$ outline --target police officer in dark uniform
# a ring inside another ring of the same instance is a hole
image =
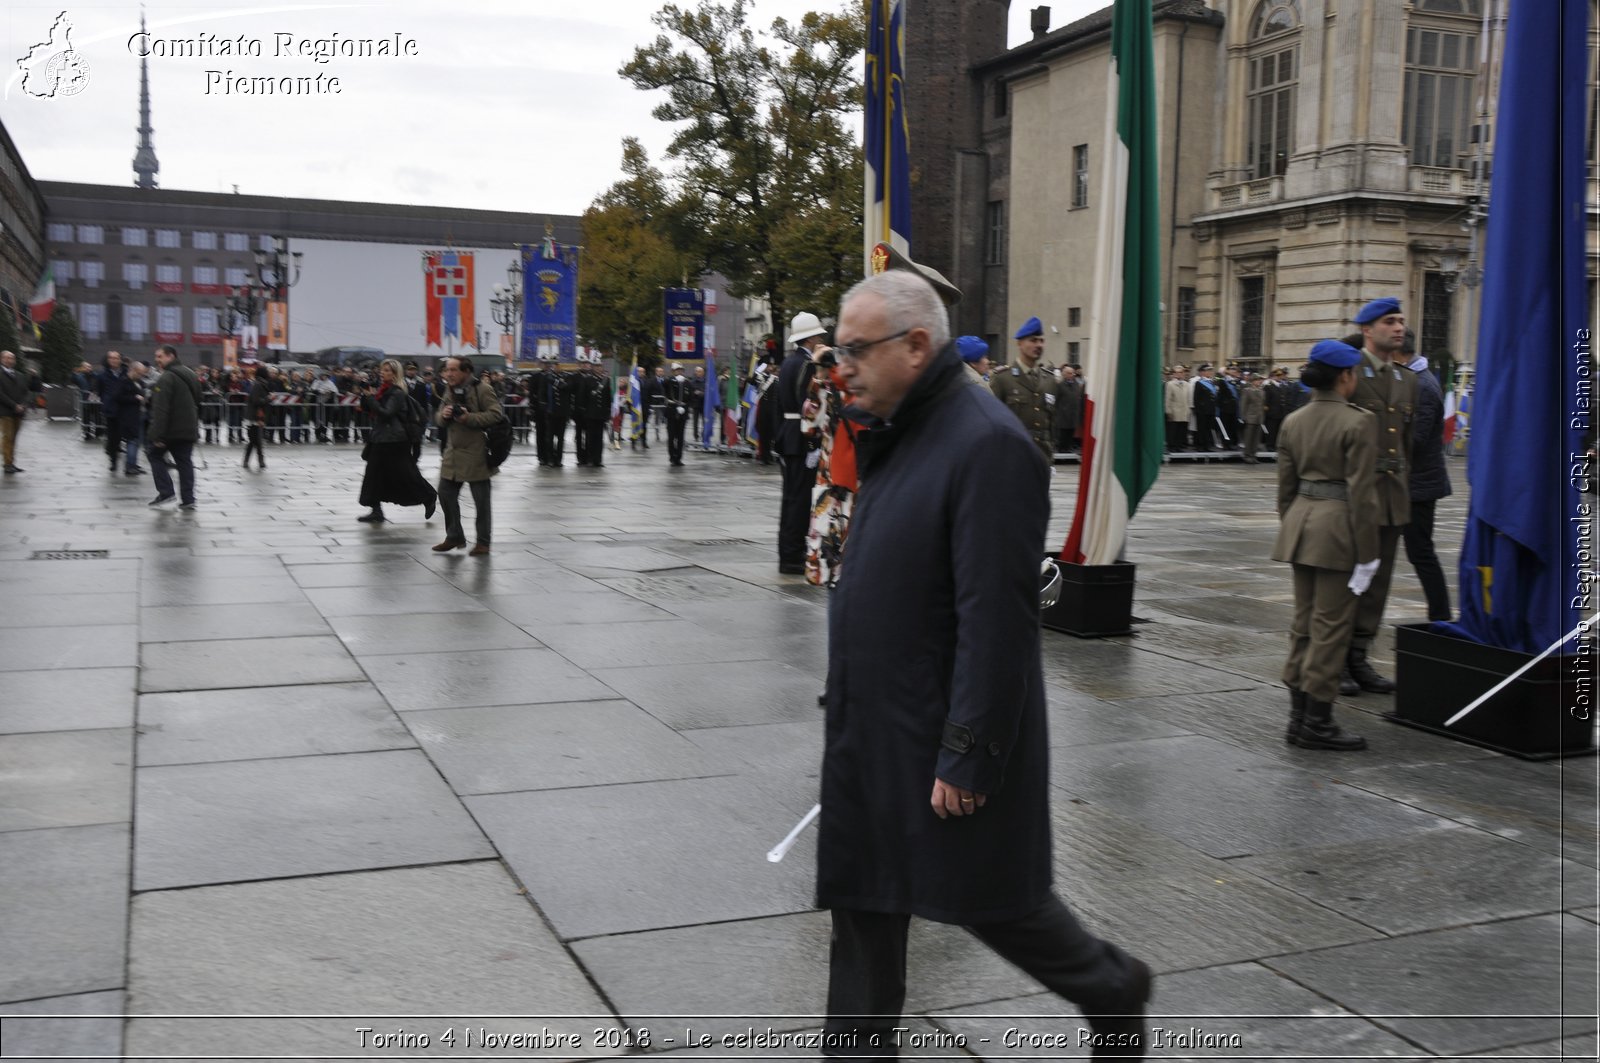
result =
[[[609,382],[601,367],[602,355],[594,350],[586,357],[580,353],[580,360],[585,362],[585,367],[573,377],[573,410],[575,422],[575,446],[578,464],[600,468],[603,464],[605,429],[610,418],[611,408],[611,391]]]
[[[1346,751],[1365,749],[1365,739],[1342,732],[1332,720],[1332,706],[1362,593],[1379,567],[1378,471],[1372,414],[1351,402],[1364,359],[1362,353],[1341,341],[1323,340],[1314,346],[1301,378],[1314,390],[1311,402],[1284,420],[1277,456],[1279,532],[1271,557],[1294,565],[1295,612],[1290,635],[1290,653],[1282,676],[1292,695],[1286,741],[1301,748]]]
[[[1057,400],[1057,380],[1038,367],[1044,348],[1043,323],[1036,317],[1030,317],[1016,332],[1018,362],[1007,369],[997,370],[990,379],[991,390],[1019,419],[1050,465],[1054,463],[1054,407]]]
[[[680,363],[673,363],[669,375],[663,385],[663,392],[668,440],[669,463],[674,466],[681,466],[686,432],[692,400],[692,385],[686,376]]]
[[[540,384],[536,407],[542,411],[544,423],[543,433],[546,457],[542,464],[552,468],[561,466],[563,462],[565,435],[572,408],[572,401],[570,383],[554,363],[554,356],[550,356]]]
[[[1417,383],[1414,373],[1404,365],[1408,357],[1403,352],[1406,327],[1398,298],[1388,297],[1367,302],[1352,319],[1361,329],[1363,360],[1357,368],[1357,384],[1350,401],[1375,414],[1380,542],[1380,565],[1358,608],[1341,691],[1350,695],[1360,692],[1393,693],[1394,682],[1378,673],[1367,659],[1368,650],[1380,630],[1398,544],[1410,516],[1409,476],[1413,443],[1412,421],[1417,403]]]
[[[1218,385],[1214,378],[1214,367],[1208,363],[1202,363],[1198,368],[1193,382],[1192,405],[1195,422],[1194,449],[1198,452],[1211,452],[1214,448],[1214,435],[1218,428]]]
[[[532,422],[537,461],[541,467],[549,464],[549,442],[546,429],[547,425],[544,409],[544,396],[546,388],[546,377],[550,370],[546,355],[539,354],[539,368],[527,376],[528,405]]]

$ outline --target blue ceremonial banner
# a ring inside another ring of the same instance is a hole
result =
[[[542,355],[554,354],[560,362],[576,363],[576,339],[578,247],[559,244],[548,238],[537,246],[522,245],[524,327],[519,358],[525,361],[539,360]]]
[[[1461,633],[1479,642],[1531,654],[1543,652],[1593,614],[1593,497],[1579,492],[1586,484],[1583,439],[1593,429],[1592,361],[1585,301],[1585,89],[1588,0],[1540,0],[1511,4],[1500,93],[1488,221],[1483,295],[1468,464],[1472,492],[1460,564]]]
[[[871,0],[870,26],[865,53],[864,146],[864,249],[865,273],[873,273],[873,248],[881,242],[910,257],[911,222],[910,173],[905,77],[905,0]]]
[[[704,358],[704,298],[702,289],[670,289],[663,289],[664,339],[664,353],[668,362],[680,362]]]

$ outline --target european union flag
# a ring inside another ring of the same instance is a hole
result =
[[[1580,493],[1581,440],[1593,424],[1592,365],[1585,296],[1585,89],[1588,0],[1541,0],[1511,4],[1499,98],[1498,128],[1489,215],[1468,472],[1472,495],[1461,557],[1461,633],[1477,641],[1530,654],[1541,653],[1593,614],[1592,502]]]

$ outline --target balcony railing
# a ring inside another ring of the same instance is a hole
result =
[[[1215,186],[1211,190],[1212,210],[1222,211],[1266,205],[1283,201],[1283,178],[1278,176],[1268,178]]]
[[[1463,196],[1472,193],[1472,187],[1469,172],[1464,170],[1442,168],[1411,166],[1409,170],[1409,190],[1414,193],[1433,195]]]

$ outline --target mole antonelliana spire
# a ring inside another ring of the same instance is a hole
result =
[[[133,163],[136,187],[149,189],[157,187],[156,175],[160,170],[152,139],[153,131],[150,120],[150,102],[147,58],[141,58],[140,125],[138,129],[140,140]],[[141,9],[141,39],[144,39],[145,24],[143,10]]]

